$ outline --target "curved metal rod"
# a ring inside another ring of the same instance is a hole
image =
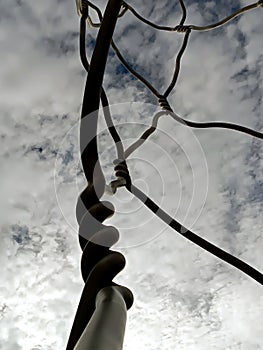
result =
[[[156,96],[158,97],[160,94],[152,85],[152,84],[141,75],[137,72],[130,66],[122,55],[120,51],[113,40],[111,40],[111,45],[114,51],[118,58],[128,71],[132,74],[146,86],[147,86],[150,91]],[[88,3],[97,13],[100,21],[102,21],[102,14],[99,8],[95,5],[88,1]],[[126,3],[121,4],[124,6],[125,4]]]
[[[254,137],[261,139],[263,139],[263,133],[254,130],[237,124],[224,122],[207,122],[201,123],[188,120],[184,119],[173,112],[167,111],[160,111],[154,116],[151,127],[146,130],[137,141],[136,141],[130,146],[126,150],[124,154],[126,159],[146,141],[150,136],[150,135],[154,133],[157,128],[160,117],[164,115],[168,115],[181,124],[189,127],[202,129],[215,128],[222,128],[236,131],[241,132]]]
[[[108,99],[105,91],[102,87],[101,96],[101,100],[103,108],[104,118],[106,122],[109,132],[115,144],[117,152],[117,158],[122,159],[124,159],[124,149],[122,141],[114,125],[111,115]]]
[[[104,116],[109,132],[115,143],[117,152],[117,157],[123,159],[124,155],[124,148],[120,137],[115,127],[112,119],[110,110],[109,103],[106,93],[103,87],[101,89],[101,96],[100,96],[103,109]],[[81,16],[80,23],[80,40],[79,44],[80,52],[80,56],[83,66],[87,72],[88,74],[90,66],[86,55],[85,43],[86,29],[86,20],[84,16]]]
[[[242,132],[255,137],[262,139],[262,133],[253,130],[240,125],[222,122],[213,122],[201,123],[189,121],[182,118],[172,112],[166,111],[162,111],[158,116],[156,120],[154,118],[152,126],[132,145],[124,152],[124,160],[127,157],[145,142],[145,140],[156,130],[155,121],[158,123],[158,120],[161,115],[169,113],[174,119],[183,124],[190,127],[197,128],[223,128],[237,131]],[[144,78],[141,75],[131,68],[121,54],[114,42],[112,40],[111,44],[115,52],[120,60],[129,71],[140,80],[149,88],[151,92],[159,98],[161,96],[157,90]],[[188,39],[190,31],[188,26],[185,37],[185,38],[181,49],[177,56],[176,63],[175,71],[172,82],[168,88],[163,96],[166,98],[176,83],[180,67],[180,60],[183,53],[187,44]],[[256,4],[250,5],[238,11],[228,18],[232,18],[238,14],[242,13],[258,6],[263,7],[262,0]],[[90,2],[88,2],[92,8],[94,8],[97,12],[99,19],[102,20],[102,14],[99,8]],[[123,2],[123,6],[131,7],[127,3]]]
[[[180,70],[180,65],[183,54],[184,53],[187,46],[191,30],[188,30],[185,34],[182,46],[176,58],[176,61],[174,74],[171,82],[167,89],[164,93],[163,96],[166,97],[170,94],[174,87],[177,81]]]
[[[149,209],[164,222],[172,228],[178,233],[184,237],[208,252],[222,260],[241,271],[262,285],[263,283],[263,274],[251,266],[240,259],[234,256],[204,239],[199,236],[193,232],[186,228],[176,220],[170,216],[145,194],[142,191],[132,184],[131,183],[131,187],[127,189],[145,205]]]
[[[186,19],[187,14],[186,12],[186,8],[183,0],[179,0],[182,10],[183,14],[182,12],[182,17],[180,23],[180,25],[183,25]]]
[[[111,44],[111,45],[115,53],[121,62],[129,72],[133,75],[139,80],[159,99],[160,93],[158,90],[154,88],[152,84],[140,74],[131,67],[125,59],[118,48],[114,41],[112,39]],[[186,48],[190,32],[189,28],[187,27],[186,29],[184,28],[179,31],[181,31],[186,32],[182,47],[176,58],[176,65],[174,75],[172,79],[172,81],[170,85],[167,89],[164,95],[167,97],[174,87],[176,83],[180,68],[180,64],[181,58]],[[99,19],[102,19],[102,15],[100,9],[92,3],[93,8],[97,11],[97,12]],[[87,3],[91,4],[90,2]]]
[[[88,5],[96,11],[99,19],[100,21],[101,23],[103,18],[101,10],[96,5],[89,1],[87,1]]]
[[[132,6],[125,2],[123,2],[123,5],[129,10],[140,20],[144,23],[154,28],[159,30],[170,31],[174,32],[176,30],[173,28],[168,26],[164,26],[158,25],[146,19],[139,14]]]
[[[190,29],[198,31],[206,31],[217,28],[230,21],[243,13],[256,8],[258,7],[262,7],[262,1],[258,1],[258,2],[244,7],[238,10],[229,16],[222,20],[216,23],[207,26],[203,26],[189,25]],[[167,31],[174,32],[178,30],[178,26],[173,27],[165,26],[158,25],[148,20],[143,17],[130,5],[125,2],[124,1],[124,5],[139,19],[146,24],[156,29],[161,30]]]
[[[255,3],[244,7],[239,10],[238,10],[229,16],[222,20],[214,24],[213,24],[206,26],[200,26],[190,25],[190,27],[192,30],[201,31],[206,31],[217,28],[223,25],[232,20],[243,13],[256,8],[259,7],[258,3]]]
[[[126,163],[122,162],[115,167],[116,177],[120,176],[126,180],[126,189],[137,198],[149,209],[158,217],[165,223],[181,235],[203,249],[246,274],[259,283],[263,285],[263,274],[245,262],[220,248],[206,240],[201,237],[182,225],[180,222],[170,216],[143,192],[135,186],[132,183]],[[113,191],[115,186],[114,182],[110,184],[113,185]]]
[[[177,26],[174,28],[169,28],[173,31],[186,32],[182,47],[180,51],[177,56],[176,61],[175,69],[171,84],[169,86],[166,90],[163,96],[167,97],[174,87],[177,81],[180,69],[180,64],[181,58],[186,48],[188,41],[189,35],[191,30],[207,30],[215,28],[227,22],[240,14],[256,7],[261,6],[260,2],[245,7],[237,11],[233,14],[222,21],[212,25],[204,27],[199,27],[191,25],[187,26],[182,25],[185,19],[186,14],[186,10],[184,4],[181,0],[180,3],[182,7],[183,11],[183,16],[179,26]],[[133,75],[139,80],[158,98],[160,97],[160,92],[156,89],[153,86],[149,81],[131,67],[122,55],[120,51],[114,41],[112,39],[111,45],[115,53],[121,62],[129,72]],[[152,23],[142,17],[129,5],[125,1],[121,5],[125,8],[135,12],[137,17],[141,20],[150,25],[152,25]],[[97,6],[93,4],[88,0],[87,2],[97,13],[100,20],[102,20],[102,14],[100,10]],[[155,28],[165,30],[169,27],[162,27],[154,25]]]
[[[111,44],[111,45],[114,51],[118,58],[121,62],[131,74],[132,74],[144,84],[157,98],[160,94],[159,91],[155,89],[151,83],[141,75],[137,72],[129,65],[120,52],[114,41],[112,39]]]
[[[85,175],[89,183],[93,183],[93,178],[96,177],[96,180],[99,184],[98,192],[104,191],[105,181],[100,164],[98,160],[97,139],[96,141],[98,113],[101,94],[101,89],[108,53],[114,29],[117,21],[117,17],[121,6],[121,0],[112,0],[108,3],[106,11],[110,5],[112,7],[109,13],[103,20],[98,34],[96,44],[92,56],[86,82],[81,115],[80,138],[80,143],[82,154],[82,162]]]

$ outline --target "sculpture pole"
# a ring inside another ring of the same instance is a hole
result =
[[[86,350],[90,349],[95,350],[122,350],[124,336],[127,312],[126,309],[126,305],[123,297],[116,287],[107,287],[99,291],[96,298],[96,308],[90,321],[75,347],[74,350]]]
[[[79,196],[76,209],[76,215],[79,226],[79,242],[82,250],[81,269],[83,279],[85,283],[69,338],[66,350],[118,350],[122,349],[126,318],[126,310],[130,308],[133,302],[133,296],[130,290],[113,282],[114,277],[125,267],[125,259],[122,254],[108,249],[118,241],[119,235],[118,231],[115,227],[103,225],[103,221],[114,213],[113,204],[99,200],[105,192],[105,179],[101,167],[98,155],[97,140],[97,130],[98,114],[104,73],[109,49],[115,27],[122,2],[121,0],[109,0],[100,27],[88,72],[82,106],[80,132],[80,145],[82,165],[87,182],[87,186]],[[88,16],[88,0],[77,0],[78,9],[82,20],[86,20]]]

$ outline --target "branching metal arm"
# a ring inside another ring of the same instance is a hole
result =
[[[221,128],[225,129],[232,130],[246,134],[259,139],[263,139],[263,133],[254,130],[237,124],[217,121],[213,122],[203,122],[201,123],[188,120],[181,117],[172,111],[168,110],[157,112],[153,118],[151,126],[130,146],[125,150],[125,160],[146,141],[154,132],[157,128],[159,119],[163,116],[170,116],[176,121],[183,125],[188,127],[202,129]]]
[[[220,21],[216,23],[206,26],[186,25],[191,29],[197,31],[206,31],[214,29],[219,27],[229,22],[238,16],[246,12],[256,8],[259,7],[263,7],[262,0],[260,0],[260,1],[244,7],[238,10],[232,14]],[[183,17],[181,21],[179,27],[178,25],[174,27],[158,25],[148,20],[143,17],[130,5],[125,2],[124,1],[124,6],[126,6],[139,20],[148,25],[158,30],[168,31],[173,32],[177,32],[183,24],[186,18],[186,10],[184,4],[182,0],[180,0],[180,3],[182,7],[183,11]]]
[[[209,242],[193,232],[182,225],[176,220],[171,217],[154,202],[150,198],[134,185],[131,185],[129,191],[135,196],[149,209],[164,222],[172,228],[178,233],[184,237],[205,250],[215,256],[222,260],[241,271],[262,285],[263,285],[263,274],[251,266],[240,259],[228,253],[222,249]]]

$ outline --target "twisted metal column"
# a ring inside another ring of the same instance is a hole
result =
[[[77,219],[79,226],[79,242],[82,250],[81,269],[83,279],[85,284],[67,345],[67,350],[85,350],[89,349],[96,350],[110,349],[119,350],[122,346],[126,316],[126,310],[130,308],[133,302],[133,296],[130,290],[113,282],[113,278],[125,267],[125,258],[121,253],[112,251],[108,248],[118,241],[119,235],[116,228],[103,225],[103,221],[115,212],[112,203],[99,201],[105,190],[105,180],[98,157],[97,141],[96,137],[99,105],[104,72],[109,48],[113,33],[121,6],[121,0],[109,0],[97,38],[88,73],[82,107],[80,133],[80,142],[82,165],[88,184],[84,191],[80,195],[77,203],[76,212]],[[81,11],[87,11],[84,0]],[[114,333],[112,327],[115,322]]]

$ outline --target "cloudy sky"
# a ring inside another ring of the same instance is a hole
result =
[[[86,74],[80,63],[78,51],[79,20],[74,1],[53,1],[17,0],[7,5],[6,1],[0,0],[1,92],[0,96],[1,140],[1,221],[0,348],[8,350],[59,350],[65,348],[83,285],[80,273],[80,249],[78,244],[75,208],[77,197],[85,184],[78,153],[78,123]],[[116,206],[116,214],[107,222],[119,228],[121,238],[115,248],[127,258],[127,267],[115,280],[133,290],[135,301],[128,315],[124,349],[171,350],[213,349],[250,350],[263,349],[262,332],[263,299],[261,285],[187,241],[156,218],[123,188],[113,197],[105,195]],[[159,131],[128,160],[133,181],[170,214],[198,234],[263,271],[262,252],[262,145],[260,141],[246,135],[227,130],[191,130],[164,116],[159,122]],[[184,55],[178,83],[169,97],[170,104],[181,117],[197,121],[229,121],[262,131],[262,9],[258,8],[213,31],[191,33],[188,47]],[[140,23],[132,14],[128,13],[118,21],[114,38],[123,54],[136,70],[148,78],[157,89],[163,92],[171,80],[175,58],[183,38],[183,34],[159,32]],[[124,69],[111,50],[104,82],[112,108],[113,117],[127,147],[150,125],[154,111],[158,110],[157,101],[147,89]],[[218,21],[242,6],[250,4],[249,0],[231,1],[186,0],[187,24],[203,25]],[[141,14],[155,23],[174,26],[179,23],[181,15],[179,0],[158,2],[133,0],[130,4]],[[99,125],[100,155],[106,178],[109,182],[113,174],[112,162],[116,154],[101,115]],[[97,31],[88,29],[87,52],[90,57]],[[99,0],[95,2],[104,11],[106,0]]]

